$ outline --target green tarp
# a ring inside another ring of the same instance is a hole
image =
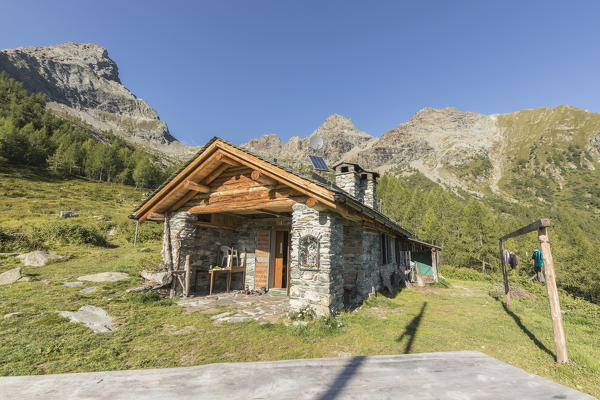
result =
[[[431,252],[411,252],[411,258],[413,262],[415,262],[417,274],[424,275],[433,276],[434,274],[432,266],[432,256]]]
[[[432,266],[417,262],[416,263],[415,261],[417,274],[423,275],[432,276],[434,275]]]

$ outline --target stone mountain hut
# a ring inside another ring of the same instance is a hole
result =
[[[308,305],[319,315],[326,315],[359,304],[373,292],[385,288],[391,289],[402,281],[407,281],[413,258],[426,269],[417,271],[430,279],[437,279],[437,264],[440,247],[417,240],[412,234],[377,210],[376,189],[378,173],[365,171],[356,164],[342,162],[335,165],[335,185],[315,173],[306,176],[266,160],[219,138],[213,138],[195,156],[142,203],[130,217],[140,221],[161,221],[164,225],[162,257],[165,263],[175,273],[188,269],[194,294],[204,294],[225,288],[254,290],[264,288],[289,296],[291,310],[298,310]]]

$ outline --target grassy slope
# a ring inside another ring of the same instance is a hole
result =
[[[50,249],[71,256],[68,260],[43,267],[24,267],[24,273],[32,277],[33,281],[0,286],[0,315],[20,311],[22,315],[0,320],[0,375],[36,374],[134,368],[171,367],[214,362],[264,360],[335,356],[459,350],[478,350],[531,372],[600,397],[600,350],[596,334],[600,329],[600,307],[562,295],[571,364],[560,366],[553,363],[552,328],[542,286],[527,286],[538,297],[537,301],[517,300],[509,312],[487,292],[498,284],[485,281],[452,281],[454,287],[448,289],[404,290],[393,298],[379,297],[370,301],[358,311],[341,314],[342,328],[331,328],[321,323],[312,323],[305,327],[295,327],[282,324],[259,325],[255,322],[212,326],[209,316],[196,312],[187,314],[178,306],[162,301],[141,302],[139,297],[125,294],[125,288],[139,283],[138,270],[157,256],[160,246],[158,241],[144,243],[145,251],[134,247],[119,234],[112,241],[114,248],[64,246]],[[80,212],[79,223],[98,224],[93,215],[104,215],[107,220],[122,222],[142,195],[141,191],[120,185],[100,184],[78,179],[66,181],[38,181],[16,176],[18,172],[0,173],[0,227],[27,229],[31,225],[55,220],[59,210],[74,210]],[[118,329],[113,333],[96,334],[55,314],[55,310],[75,310],[86,303],[105,308],[113,318]],[[84,274],[101,271],[122,271],[131,274],[130,281],[94,284],[100,289],[88,294],[79,294],[80,288],[65,287],[63,283]],[[163,325],[192,326],[193,331],[177,335]],[[19,264],[14,258],[0,258],[0,272]]]
[[[600,132],[600,114],[594,113],[568,106],[561,106],[553,108],[543,108],[531,110],[523,110],[515,113],[500,115],[498,119],[499,126],[505,129],[504,140],[508,143],[505,147],[503,175],[499,185],[515,198],[527,202],[535,202],[536,198],[541,198],[550,203],[596,212],[600,211],[598,200],[600,193],[600,172],[597,153],[590,145],[590,138]]]

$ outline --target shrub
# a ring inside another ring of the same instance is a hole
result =
[[[299,311],[294,311],[289,313],[289,316],[291,320],[296,321],[311,321],[315,319],[316,317],[316,313],[314,309],[310,306],[307,305],[300,308]]]
[[[97,229],[81,225],[61,222],[54,222],[45,224],[34,230],[33,236],[38,239],[51,244],[78,245],[107,246],[108,244],[103,234],[100,233]]]
[[[152,223],[148,222],[139,224],[137,243],[143,243],[162,239],[163,231],[163,226],[160,224]],[[126,222],[122,223],[118,226],[118,235],[123,238],[128,242],[132,243],[134,242],[135,228],[135,222],[131,221]]]
[[[12,252],[27,251],[39,249],[44,249],[43,244],[39,240],[35,240],[28,236],[19,232],[6,231],[0,230],[0,252]]]
[[[333,335],[339,333],[343,326],[342,322],[333,316],[328,316],[315,319],[313,321],[302,324],[292,325],[289,328],[291,334],[295,336],[307,338],[319,338]]]

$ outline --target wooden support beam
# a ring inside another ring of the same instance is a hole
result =
[[[550,246],[550,242],[546,226],[540,226],[538,230],[538,237],[543,257],[546,282],[553,328],[556,354],[557,358],[557,362],[562,363],[568,362],[565,334],[563,324],[556,283],[553,259]]]
[[[227,169],[231,166],[228,164],[223,164],[218,167],[212,172],[203,180],[204,184],[209,185],[219,176]]]
[[[153,220],[163,220],[164,218],[164,214],[155,212],[151,212],[148,218],[148,219]]]
[[[237,231],[237,227],[219,225],[208,222],[196,222],[196,225],[201,227],[205,227],[217,229],[223,229]]]
[[[317,202],[316,198],[310,197],[306,200],[306,206],[308,206],[310,208],[314,208],[316,206]]]
[[[499,248],[502,268],[504,284],[504,288],[506,297],[506,303],[507,307],[510,307],[511,303],[511,299],[508,280],[507,269],[505,261],[504,250],[503,245],[503,241],[501,238],[499,241]]]
[[[195,206],[187,210],[191,213],[200,214],[230,212],[238,210],[255,210],[267,208],[270,209],[291,208],[291,206],[297,202],[293,199],[289,198],[283,198],[279,199],[262,199],[246,201],[242,201],[222,202],[211,204]]]
[[[232,166],[239,166],[240,164],[236,161],[235,161],[228,157],[224,154],[220,152],[215,156],[216,160],[229,165]]]
[[[280,217],[285,216],[285,215],[278,213],[273,212],[261,209],[257,209],[257,212],[273,216],[278,217]]]
[[[266,185],[270,185],[274,186],[279,182],[263,174],[258,170],[253,170],[251,174],[251,179]]]
[[[199,195],[194,200],[190,202],[189,206],[193,207],[197,205],[215,204],[221,202],[243,202],[252,200],[267,199],[275,199],[288,198],[299,194],[294,189],[286,188],[276,189],[278,190],[266,188],[262,186],[257,186],[255,187],[244,187],[233,190],[214,192],[207,196]]]
[[[169,212],[175,211],[177,210],[183,206],[190,200],[195,196],[198,194],[194,191],[190,191],[187,193],[179,200],[172,206],[170,207]]]
[[[211,191],[210,187],[188,180],[186,180],[183,186],[186,190],[197,192],[205,193],[209,193]]]
[[[191,272],[190,259],[190,255],[186,255],[185,264],[185,281],[183,297],[187,297],[189,296],[189,292],[191,281]]]
[[[503,236],[498,239],[502,240],[506,240],[506,239],[522,235],[530,232],[535,231],[543,227],[550,227],[550,221],[547,219],[541,219],[534,222],[513,232]]]

